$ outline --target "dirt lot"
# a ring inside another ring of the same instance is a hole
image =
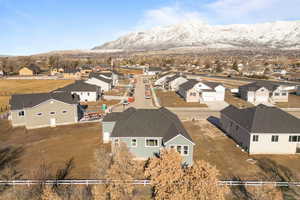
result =
[[[229,104],[233,105],[237,107],[253,107],[254,105],[240,98],[228,91],[226,91],[225,96],[225,101]]]
[[[21,178],[29,178],[33,174],[32,170],[36,169],[41,164],[45,161],[47,165],[50,165],[52,170],[56,171],[59,168],[63,167],[65,162],[74,157],[75,167],[71,174],[71,177],[76,178],[87,178],[92,177],[91,166],[95,163],[94,154],[95,150],[102,145],[109,151],[110,146],[102,144],[101,138],[101,125],[98,123],[79,124],[67,126],[61,126],[54,128],[46,128],[31,130],[27,130],[24,128],[16,128],[12,129],[7,121],[0,121],[0,146],[9,146],[13,149],[17,149],[19,152],[14,155],[19,162],[16,167],[25,175]]]
[[[281,108],[300,108],[300,96],[298,96],[294,94],[289,94],[289,101],[285,103],[276,103],[276,107],[277,106]]]
[[[113,88],[112,90],[105,92],[104,91],[104,95],[120,96],[123,96],[125,93],[127,89],[124,87],[115,87],[117,88]]]
[[[171,91],[167,91],[165,92],[161,90],[155,90],[157,96],[160,102],[161,106],[166,107],[207,107],[206,104],[194,103],[189,103],[185,102],[185,100],[179,96],[176,92]]]
[[[8,104],[9,99],[12,94],[23,93],[32,93],[47,92],[51,91],[60,87],[62,87],[71,83],[75,81],[71,80],[0,80],[0,107],[4,108],[9,105]],[[1,108],[0,111],[1,113]]]
[[[275,171],[294,174],[289,177],[293,180],[299,180],[300,176],[299,172],[300,168],[300,155],[269,155],[251,156],[237,147],[235,142],[231,139],[224,135],[222,131],[206,120],[200,120],[202,121],[188,122],[184,122],[184,125],[190,134],[196,144],[194,151],[194,160],[203,159],[216,166],[221,171],[221,179],[232,179],[238,177],[242,179],[255,180],[261,178],[264,180],[278,180],[278,178],[282,176],[272,174],[273,166]],[[247,159],[253,159],[255,163],[251,164]],[[287,181],[284,179],[280,181]]]

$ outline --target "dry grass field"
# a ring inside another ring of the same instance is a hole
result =
[[[3,147],[7,146],[7,147],[18,150],[18,154],[13,155],[18,161],[17,168],[23,174],[22,178],[32,178],[33,173],[41,164],[46,163],[54,172],[58,169],[63,167],[66,161],[72,158],[74,159],[74,168],[71,172],[70,176],[74,178],[90,178],[94,175],[92,171],[95,164],[94,152],[98,148],[103,147],[109,151],[110,151],[110,145],[104,145],[101,140],[101,127],[100,123],[92,123],[80,124],[65,126],[60,126],[53,128],[44,128],[31,130],[27,130],[23,127],[15,128],[11,128],[8,121],[2,120],[0,123],[1,128],[0,133],[0,146]]]
[[[254,105],[236,96],[230,92],[228,91],[226,91],[225,96],[225,101],[229,104],[233,105],[237,107],[253,107]]]
[[[51,91],[60,87],[62,87],[71,83],[75,81],[71,80],[0,80],[0,110],[2,106],[2,108],[6,108],[7,105],[8,107],[8,102],[12,94],[25,93],[32,93],[47,92]]]
[[[189,103],[185,102],[185,100],[179,96],[176,92],[171,91],[167,91],[165,92],[161,90],[155,90],[157,96],[160,102],[161,106],[166,107],[207,107],[207,105],[206,104],[194,103]]]
[[[289,94],[289,101],[287,102],[280,103],[276,103],[276,107],[277,106],[281,108],[300,108],[300,96],[298,96],[294,94]]]

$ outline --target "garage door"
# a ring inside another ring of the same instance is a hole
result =
[[[255,101],[257,103],[264,102],[268,102],[268,98],[270,97],[266,96],[256,96]]]

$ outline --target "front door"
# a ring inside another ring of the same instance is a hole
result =
[[[54,118],[50,118],[50,125],[51,127],[55,127],[56,125],[56,119]]]

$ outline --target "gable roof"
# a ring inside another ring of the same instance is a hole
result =
[[[218,86],[220,85],[224,87],[223,84],[215,82],[202,81],[202,83],[213,89],[214,89]]]
[[[276,90],[280,85],[268,82],[262,81],[256,81],[258,82],[254,82],[238,87],[241,89],[245,89],[249,91],[255,91],[263,87],[264,87],[269,90],[272,91]]]
[[[188,81],[180,85],[179,84],[179,88],[185,90],[186,91],[192,88],[198,83],[200,82],[194,79],[189,79]]]
[[[176,75],[173,76],[169,77],[166,78],[166,82],[168,83],[182,76]]]
[[[85,81],[79,80],[81,81],[76,81],[73,83],[61,88],[56,89],[55,91],[65,91],[69,92],[76,91],[89,91],[96,92],[98,90],[98,86],[89,84],[84,82]]]
[[[100,75],[104,75],[105,77],[104,73],[99,73],[91,72],[89,76],[89,78],[95,78],[101,81],[108,83],[112,83],[113,80],[112,79],[108,79]],[[112,76],[112,74],[110,71],[108,74],[110,73]]]
[[[261,104],[252,108],[239,109],[231,105],[222,110],[221,113],[225,115],[234,121],[247,130],[252,133],[300,133],[300,120],[292,115],[278,108],[274,107],[269,107]]]
[[[116,123],[112,132],[111,137],[162,137],[164,142],[167,142],[178,135],[183,135],[187,139],[192,142],[193,142],[191,138],[176,115],[164,108],[156,109],[140,109],[130,108],[122,113],[113,114],[104,119],[103,121],[111,121],[116,120]]]
[[[17,110],[25,108],[30,108],[39,104],[45,101],[52,99],[60,101],[65,103],[72,104],[77,104],[80,98],[76,95],[72,95],[71,93],[65,92],[53,92],[51,93],[45,93],[25,94],[20,94],[12,95],[11,99],[10,100],[11,110]]]

